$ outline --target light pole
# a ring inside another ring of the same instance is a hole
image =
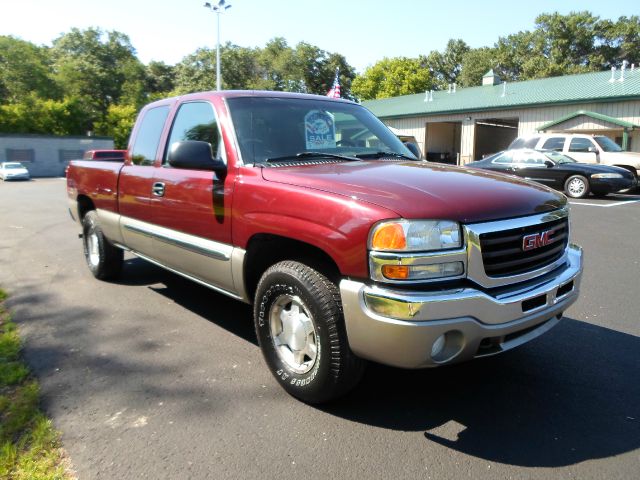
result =
[[[227,4],[225,0],[219,0],[217,4],[213,5],[207,1],[204,5],[204,7],[209,9],[214,12],[217,16],[217,33],[216,56],[216,90],[220,91],[221,89],[220,59],[220,14],[231,8],[232,4]]]

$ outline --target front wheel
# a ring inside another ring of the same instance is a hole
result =
[[[571,175],[566,181],[564,187],[565,192],[569,197],[576,198],[583,198],[587,196],[589,192],[589,184],[588,180],[584,176],[578,175]]]
[[[337,286],[319,272],[301,263],[293,261],[284,261],[270,267],[263,275],[258,285],[255,298],[254,313],[255,326],[259,344],[268,367],[283,388],[290,394],[308,403],[320,403],[329,401],[344,395],[358,383],[364,371],[365,361],[355,356],[349,348],[344,323],[339,292]]]
[[[84,217],[82,221],[83,233],[83,248],[86,261],[90,270],[95,277],[102,280],[109,280],[118,277],[121,271],[123,262],[124,254],[123,250],[112,245],[104,235],[98,221],[97,213],[94,211],[89,211]]]

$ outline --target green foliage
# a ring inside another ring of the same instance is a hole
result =
[[[96,27],[83,30],[75,28],[54,40],[51,52],[54,63],[55,79],[67,95],[82,100],[94,120],[104,120],[110,105],[123,101],[138,106],[145,101],[145,68],[137,58],[134,49],[126,35],[117,31],[104,32]]]
[[[123,105],[110,105],[105,119],[95,123],[96,134],[110,136],[114,138],[115,147],[119,149],[126,149],[128,144],[128,140],[136,118],[138,110],[134,106],[125,104]]]
[[[45,417],[39,409],[39,389],[37,383],[28,376],[28,370],[20,358],[20,341],[15,324],[11,322],[4,306],[5,293],[0,289],[0,479],[67,479],[72,478],[65,469],[65,460],[60,448],[59,435],[53,428],[50,420]]]
[[[471,49],[462,39],[455,40],[451,39],[448,42],[444,52],[432,51],[424,61],[429,67],[433,73],[435,85],[438,89],[447,89],[449,84],[456,83],[461,72],[464,55],[468,53]]]
[[[417,58],[395,57],[397,58],[385,58],[365,70],[363,74],[356,77],[352,85],[353,94],[363,100],[379,98],[385,98],[427,91],[435,86],[434,80],[428,67],[423,59]]]
[[[0,36],[0,104],[19,101],[25,96],[33,93],[43,98],[58,98],[60,90],[52,81],[51,61],[48,49],[44,47],[39,47],[29,42],[9,36]]]
[[[90,113],[85,110],[85,106],[81,100],[76,98],[66,98],[62,100],[43,99],[33,94],[22,97],[21,102],[0,105],[0,131],[16,133],[35,133],[61,135],[82,134],[91,126]]]

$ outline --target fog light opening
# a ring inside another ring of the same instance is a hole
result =
[[[462,350],[464,346],[464,337],[461,331],[451,330],[439,336],[432,345],[431,352],[431,357],[434,362],[439,363],[447,363],[454,359]]]

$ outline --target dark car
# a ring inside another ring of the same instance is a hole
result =
[[[538,151],[526,149],[516,149],[503,151],[469,165],[470,166],[523,177],[559,190],[563,190],[567,196],[575,198],[582,198],[591,193],[600,196],[634,187],[637,183],[634,175],[626,169],[611,166],[580,163],[565,155],[554,151]]]

